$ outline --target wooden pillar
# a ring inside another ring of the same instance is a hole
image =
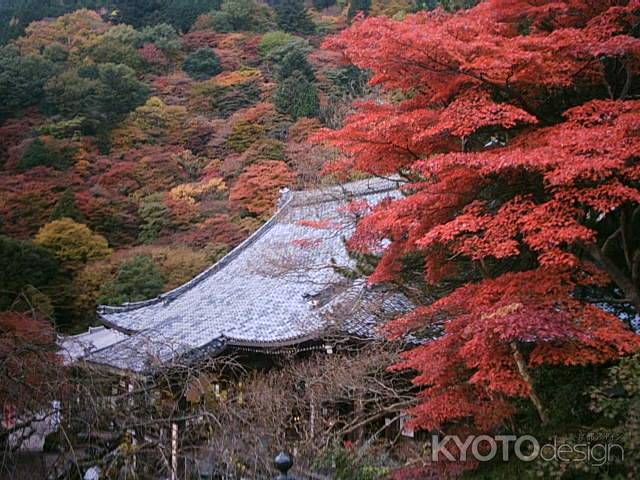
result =
[[[178,427],[177,423],[172,423],[171,438],[171,480],[177,480],[178,454]]]

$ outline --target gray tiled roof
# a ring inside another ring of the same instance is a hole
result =
[[[259,347],[281,347],[295,344],[318,337],[341,316],[341,328],[357,335],[368,335],[379,317],[410,308],[409,302],[401,295],[381,295],[366,286],[364,281],[348,281],[335,267],[351,268],[355,264],[347,254],[343,241],[353,232],[354,217],[343,208],[353,198],[363,199],[374,205],[386,198],[400,196],[396,180],[368,179],[339,186],[284,194],[280,208],[274,216],[249,238],[221,260],[187,283],[154,299],[115,307],[99,306],[97,314],[106,325],[128,334],[127,338],[88,355],[85,359],[92,362],[139,371],[156,362],[162,363],[201,348],[219,349],[228,346]],[[301,221],[321,222],[322,228],[306,224]]]

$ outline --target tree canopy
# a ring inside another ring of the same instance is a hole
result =
[[[359,21],[325,44],[345,54],[353,64],[373,72],[371,83],[387,91],[395,100],[363,102],[338,131],[325,131],[316,137],[341,149],[345,156],[330,169],[335,173],[357,170],[376,175],[401,175],[405,197],[379,205],[361,221],[349,245],[354,251],[376,255],[383,243],[389,243],[368,281],[401,283],[410,271],[424,280],[433,300],[389,324],[388,333],[396,338],[412,331],[434,339],[406,353],[396,368],[417,371],[415,383],[423,387],[419,405],[411,410],[414,426],[430,430],[457,427],[488,431],[502,425],[518,411],[518,398],[528,398],[544,423],[550,419],[536,389],[535,374],[542,366],[604,364],[639,350],[638,336],[615,314],[594,304],[587,291],[608,292],[605,296],[640,312],[639,264],[640,192],[636,155],[639,139],[636,128],[640,105],[636,99],[639,41],[632,33],[638,14],[636,2],[540,2],[488,0],[469,10],[450,13],[439,10],[408,15],[401,22],[380,16]]]
[[[35,243],[48,249],[65,264],[73,267],[91,260],[103,258],[110,254],[107,240],[100,235],[92,232],[86,225],[78,223],[68,218],[63,218],[58,220],[54,220],[43,226],[35,237]]]

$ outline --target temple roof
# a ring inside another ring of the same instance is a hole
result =
[[[411,304],[404,296],[368,287],[362,279],[353,280],[343,273],[356,265],[347,253],[344,242],[354,230],[355,216],[347,206],[351,200],[364,200],[374,205],[386,198],[400,196],[397,181],[384,179],[367,179],[334,187],[284,193],[278,210],[273,217],[242,243],[219,261],[188,282],[173,290],[150,300],[116,306],[98,306],[98,315],[104,325],[124,335],[114,335],[114,344],[94,349],[84,357],[86,361],[138,372],[197,351],[218,351],[230,346],[260,348],[288,347],[319,338],[330,328],[335,327],[354,335],[368,336],[379,321],[409,309]]]

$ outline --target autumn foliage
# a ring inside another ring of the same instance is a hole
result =
[[[501,425],[516,412],[515,397],[529,398],[544,424],[549,418],[536,389],[535,376],[538,366],[602,364],[639,350],[640,340],[617,316],[592,302],[612,300],[640,313],[640,169],[637,155],[640,145],[640,102],[631,98],[638,92],[640,41],[634,35],[640,4],[636,1],[561,1],[487,0],[471,10],[449,13],[439,9],[407,16],[402,22],[383,17],[363,19],[325,43],[359,67],[372,69],[372,83],[386,92],[387,101],[362,102],[343,128],[318,134],[315,139],[338,147],[345,155],[329,169],[334,173],[364,172],[376,175],[398,175],[405,180],[403,198],[379,205],[361,222],[349,245],[356,251],[376,254],[388,243],[370,279],[371,283],[400,281],[412,269],[420,268],[428,293],[421,298],[425,305],[388,325],[388,333],[396,338],[411,332],[435,338],[407,352],[397,368],[416,370],[415,384],[422,386],[420,405],[411,411],[415,426],[431,430],[471,424],[483,432]]]
[[[284,162],[278,161],[265,161],[248,167],[242,174],[233,188],[230,193],[230,201],[236,204],[251,213],[257,215],[262,215],[272,213],[276,207],[280,189],[292,183],[292,174]]]

